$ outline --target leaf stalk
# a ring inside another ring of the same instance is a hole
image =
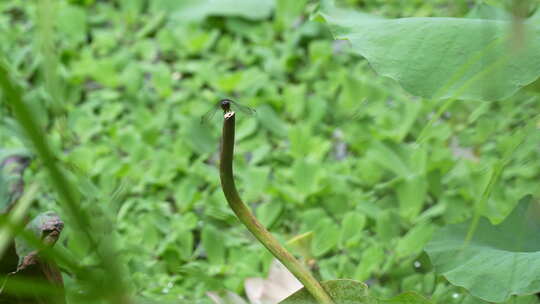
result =
[[[304,286],[317,301],[322,304],[335,304],[332,299],[321,285],[303,265],[288,251],[280,244],[277,240],[255,217],[241,199],[236,188],[233,175],[233,165],[235,130],[235,112],[231,111],[225,111],[224,118],[220,159],[220,176],[222,188],[229,205],[238,218],[255,237],[294,275]]]

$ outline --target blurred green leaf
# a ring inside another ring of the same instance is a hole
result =
[[[340,245],[345,247],[349,243],[359,239],[361,236],[366,223],[366,216],[360,213],[356,212],[348,212],[343,218],[339,240]]]
[[[60,4],[58,9],[56,21],[57,23],[57,28],[60,33],[62,33],[62,38],[67,38],[72,43],[81,43],[86,40],[87,30],[87,16],[86,11],[82,8],[77,6],[66,4]]]
[[[419,215],[419,214],[422,209],[427,196],[428,184],[426,178],[423,176],[412,176],[405,179],[396,186],[396,190],[399,201],[400,207],[400,215],[405,218],[412,219]]]
[[[395,238],[399,236],[400,232],[400,224],[399,217],[391,210],[383,210],[378,216],[376,225],[376,229],[378,237],[383,241],[388,242]]]
[[[189,145],[192,149],[198,153],[210,153],[216,151],[217,146],[215,141],[212,136],[209,130],[208,125],[203,125],[200,123],[200,119],[193,119],[187,122],[188,123],[188,127],[184,129],[186,141],[185,143]]]
[[[194,0],[184,0],[180,2],[172,0],[156,0],[151,3],[152,10],[162,10],[172,12],[172,18],[177,22],[187,22],[200,21],[209,16],[237,16],[254,20],[264,19],[269,17],[274,7],[274,0],[206,0],[202,1]]]
[[[313,239],[313,233],[314,232],[310,231],[309,232],[303,233],[291,239],[287,242],[287,245],[293,249],[293,253],[298,253],[306,260],[310,260],[313,256],[311,252],[311,246]]]
[[[530,21],[523,24],[528,40],[519,42],[507,34],[512,25],[511,21],[480,19],[442,18],[418,18],[384,19],[353,11],[336,8],[331,0],[323,1],[320,15],[328,24],[336,39],[346,39],[350,41],[354,52],[366,58],[377,72],[398,81],[406,90],[420,97],[442,99],[451,98],[481,100],[501,100],[513,95],[522,87],[536,80],[540,75],[540,60],[536,54],[540,53],[540,29],[536,23]]]
[[[293,171],[293,181],[296,189],[300,191],[299,196],[303,199],[318,190],[318,174],[320,170],[319,166],[312,162],[308,162],[301,159],[297,161],[292,169]]]
[[[369,246],[366,250],[362,252],[360,262],[357,266],[353,278],[360,281],[364,281],[368,279],[373,272],[381,268],[385,255],[383,248],[379,244],[374,244]]]
[[[369,150],[368,158],[372,159],[374,161],[382,167],[392,172],[398,176],[403,177],[409,177],[410,171],[405,162],[402,160],[400,155],[395,152],[387,145],[378,141],[374,143],[373,148]]]
[[[338,242],[340,233],[339,227],[333,221],[328,218],[322,219],[313,232],[314,234],[313,240],[311,244],[312,253],[316,257],[322,256],[335,248]]]
[[[283,120],[276,114],[274,110],[267,105],[262,106],[257,108],[257,118],[260,120],[261,124],[266,130],[275,135],[284,137],[287,133],[287,126]]]
[[[535,293],[540,290],[537,278],[539,264],[534,261],[539,261],[540,241],[539,210],[537,204],[529,196],[522,199],[517,207],[505,221],[496,226],[492,225],[485,219],[481,219],[472,239],[467,244],[466,239],[469,223],[465,223],[447,226],[435,233],[432,240],[426,247],[426,251],[430,257],[437,271],[446,277],[451,283],[466,288],[472,295],[491,302],[504,302],[512,295],[521,295]]]
[[[211,263],[217,265],[221,265],[225,263],[225,258],[226,250],[222,233],[211,225],[207,225],[203,228],[201,238],[202,244],[204,248],[208,258]]]
[[[424,223],[414,227],[410,230],[399,240],[395,250],[398,258],[406,257],[421,252],[425,246],[431,238],[433,233],[435,230],[435,226],[428,223]]]
[[[267,202],[258,207],[256,211],[256,215],[260,222],[267,228],[272,226],[279,217],[283,209],[282,203],[276,201],[274,202]]]
[[[299,22],[308,0],[299,0],[295,1],[281,0],[276,0],[276,10],[275,14],[276,18],[276,23],[284,29],[291,28],[295,22]]]

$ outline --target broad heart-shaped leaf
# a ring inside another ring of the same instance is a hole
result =
[[[346,39],[350,41],[354,52],[366,58],[378,73],[396,80],[411,94],[427,98],[443,99],[448,98],[483,100],[499,100],[510,96],[524,86],[531,83],[540,76],[540,23],[537,18],[532,18],[523,23],[523,40],[513,30],[512,21],[465,18],[415,18],[385,19],[335,7],[332,1],[322,0],[320,15],[330,27],[336,39]]]
[[[481,218],[473,237],[465,247],[465,240],[471,222],[447,226],[436,232],[432,240],[425,249],[437,271],[446,277],[450,283],[466,288],[474,296],[490,302],[502,302],[506,300],[512,295],[525,295],[540,292],[540,206],[532,201],[532,196],[523,198],[513,212],[499,225],[493,226],[487,219]]]
[[[358,281],[345,279],[320,282],[322,285],[332,298],[336,304],[433,304],[423,297],[413,292],[407,292],[390,299],[385,299],[381,300],[369,295],[368,288],[365,284]],[[302,289],[293,294],[281,302],[279,304],[316,304],[316,301],[304,287]]]

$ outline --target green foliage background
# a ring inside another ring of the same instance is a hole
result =
[[[308,19],[316,6],[306,1],[267,0],[254,7],[251,0],[222,6],[204,5],[206,1],[130,0],[106,1],[33,1],[12,0],[0,2],[0,51],[25,90],[25,100],[35,112],[66,173],[82,192],[79,204],[105,229],[95,232],[98,238],[113,239],[121,266],[134,295],[159,300],[210,302],[205,292],[226,289],[242,294],[245,278],[265,276],[272,257],[248,234],[231,213],[221,192],[216,164],[219,145],[219,119],[201,126],[199,120],[219,99],[226,96],[257,109],[256,117],[238,116],[236,171],[240,191],[262,222],[284,242],[304,232],[315,232],[305,259],[314,259],[313,270],[320,279],[349,278],[367,282],[378,296],[391,296],[410,289],[429,296],[437,303],[479,303],[434,274],[422,249],[437,227],[470,219],[493,172],[521,136],[522,126],[540,112],[539,92],[525,89],[504,101],[457,101],[431,126],[424,146],[417,146],[417,137],[443,103],[411,96],[391,80],[376,76],[365,60],[351,53],[346,42],[333,40],[326,26]],[[540,197],[540,134],[537,127],[513,153],[482,212],[493,222],[502,222],[525,193]],[[390,17],[411,16],[464,16],[472,1],[371,1],[344,1],[370,12]],[[60,246],[83,265],[92,268],[96,260],[94,249],[80,237],[64,213],[66,226]],[[2,147],[21,147],[27,144],[8,107],[0,107],[0,142]],[[42,184],[38,209],[52,209],[63,215],[39,158],[26,178]],[[73,298],[85,285],[66,274],[66,290]],[[537,303],[534,297],[528,297],[519,303]]]

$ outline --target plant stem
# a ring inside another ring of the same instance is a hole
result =
[[[270,233],[255,217],[241,199],[236,188],[233,175],[233,166],[232,166],[234,150],[235,126],[235,113],[229,110],[224,116],[221,153],[220,158],[220,175],[222,188],[229,205],[239,219],[256,238],[297,278],[318,302],[322,304],[333,304],[334,302],[320,284],[302,264],[277,241]]]

